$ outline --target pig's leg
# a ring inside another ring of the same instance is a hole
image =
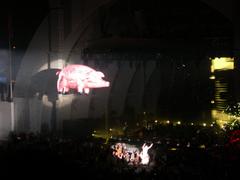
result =
[[[84,88],[84,90],[85,94],[89,94],[90,89],[88,88]]]
[[[65,87],[63,87],[62,93],[65,94],[69,92],[69,88]]]
[[[83,93],[84,85],[81,81],[78,81],[78,93],[82,94]]]
[[[66,79],[64,78],[62,81],[62,86],[61,93],[64,94],[68,93],[69,92],[69,88],[67,86],[68,83]]]

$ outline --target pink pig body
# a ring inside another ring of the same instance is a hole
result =
[[[63,93],[68,93],[70,89],[74,89],[78,91],[77,92],[81,93],[85,92],[84,93],[88,94],[90,89],[93,88],[109,87],[110,83],[107,81],[103,80],[104,74],[89,67],[84,65],[80,65],[72,64],[74,65],[69,65],[60,71],[57,83],[57,88],[58,92]]]

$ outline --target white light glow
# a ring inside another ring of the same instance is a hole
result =
[[[214,77],[213,75],[209,77],[209,79],[214,80],[215,79],[215,75]]]
[[[55,59],[51,60],[50,64],[50,68],[53,69],[62,69],[64,67],[65,61],[66,60],[60,59]],[[48,69],[48,63],[46,63],[42,65],[38,70],[38,72]]]
[[[218,125],[222,128],[224,128],[224,125],[231,121],[234,117],[224,112],[215,110],[214,108],[212,111],[211,109],[211,113],[212,119],[214,119]]]

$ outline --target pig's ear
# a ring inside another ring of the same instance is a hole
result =
[[[105,77],[103,73],[99,71],[97,71],[97,74],[101,77]]]
[[[56,75],[59,75],[60,71],[58,71],[57,70]]]

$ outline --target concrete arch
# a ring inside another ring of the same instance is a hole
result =
[[[156,61],[156,66],[148,80],[144,94],[145,101],[146,105],[146,111],[149,112],[154,115],[158,115],[159,101],[159,100],[165,102],[162,104],[167,104],[167,103],[170,99],[169,93],[170,93],[171,88],[173,85],[175,70],[175,66],[172,62],[170,58],[166,57],[159,59],[157,63]],[[163,97],[165,98],[163,100],[162,96]],[[161,108],[165,108],[167,107],[163,107]]]
[[[203,2],[213,8],[217,11],[218,11],[222,14],[227,18],[232,21],[235,19],[233,19],[234,13],[233,15],[234,0],[225,1],[211,0],[200,0]]]
[[[146,66],[141,66],[141,64],[138,65],[141,67],[137,67],[136,71],[132,79],[132,81],[129,88],[125,104],[125,107],[129,107],[134,109],[135,113],[136,114],[142,111],[143,109],[143,99],[145,87],[146,83],[145,85],[144,81],[147,83],[156,65],[156,62],[154,61],[147,61],[145,65]]]
[[[92,18],[99,8],[112,1],[113,0],[106,0],[99,2],[98,1],[98,5],[97,2],[95,6],[91,6],[94,8],[88,11],[90,12],[83,18],[81,22],[79,22],[77,26],[74,30],[67,38],[65,41],[64,46],[64,50],[63,59],[65,59],[67,63],[68,61],[72,51],[79,41],[81,37],[82,33],[84,33],[84,32],[92,22],[90,19]]]
[[[122,116],[124,109],[125,101],[127,94],[128,89],[130,85],[132,79],[136,70],[136,68],[130,66],[130,62],[126,61],[122,61],[121,60],[119,69],[115,79],[115,81],[111,90],[111,92],[109,100],[109,111],[112,112],[116,113],[115,116],[120,117]]]
[[[160,91],[162,87],[161,74],[161,68],[160,64],[159,66],[157,65],[151,75],[147,83],[147,85],[144,94],[144,99],[146,106],[146,111],[152,113],[152,114],[156,114],[157,107],[159,95]]]
[[[158,70],[154,73],[158,73],[159,76],[152,79],[149,83],[152,81],[156,83],[156,81],[160,80],[161,82],[160,87],[155,87],[155,89],[151,90],[155,92],[151,92],[154,93],[155,93],[156,96],[154,100],[154,106],[156,114],[155,115],[163,114],[168,116],[167,112],[170,107],[170,102],[174,100],[174,98],[172,93],[173,87],[174,89],[174,84],[176,76],[176,62],[175,62],[169,57],[164,57],[164,58],[159,64]]]
[[[46,17],[38,29],[30,43],[28,48],[22,60],[22,62],[20,66],[19,71],[16,78],[16,83],[14,93],[15,97],[23,97],[27,96],[28,91],[27,90],[30,84],[30,80],[32,75],[40,71],[40,67],[47,63],[48,55],[48,22]]]
[[[115,78],[118,71],[118,66],[116,61],[112,61],[114,62],[108,64],[108,65],[101,69],[101,72],[102,70],[107,78],[108,76],[108,81],[110,81],[110,87],[102,89],[98,89],[97,91],[94,91],[92,97],[90,101],[89,109],[89,113],[88,117],[91,118],[97,118],[102,117],[107,114],[106,113],[110,95],[111,89],[112,88],[111,85]]]

